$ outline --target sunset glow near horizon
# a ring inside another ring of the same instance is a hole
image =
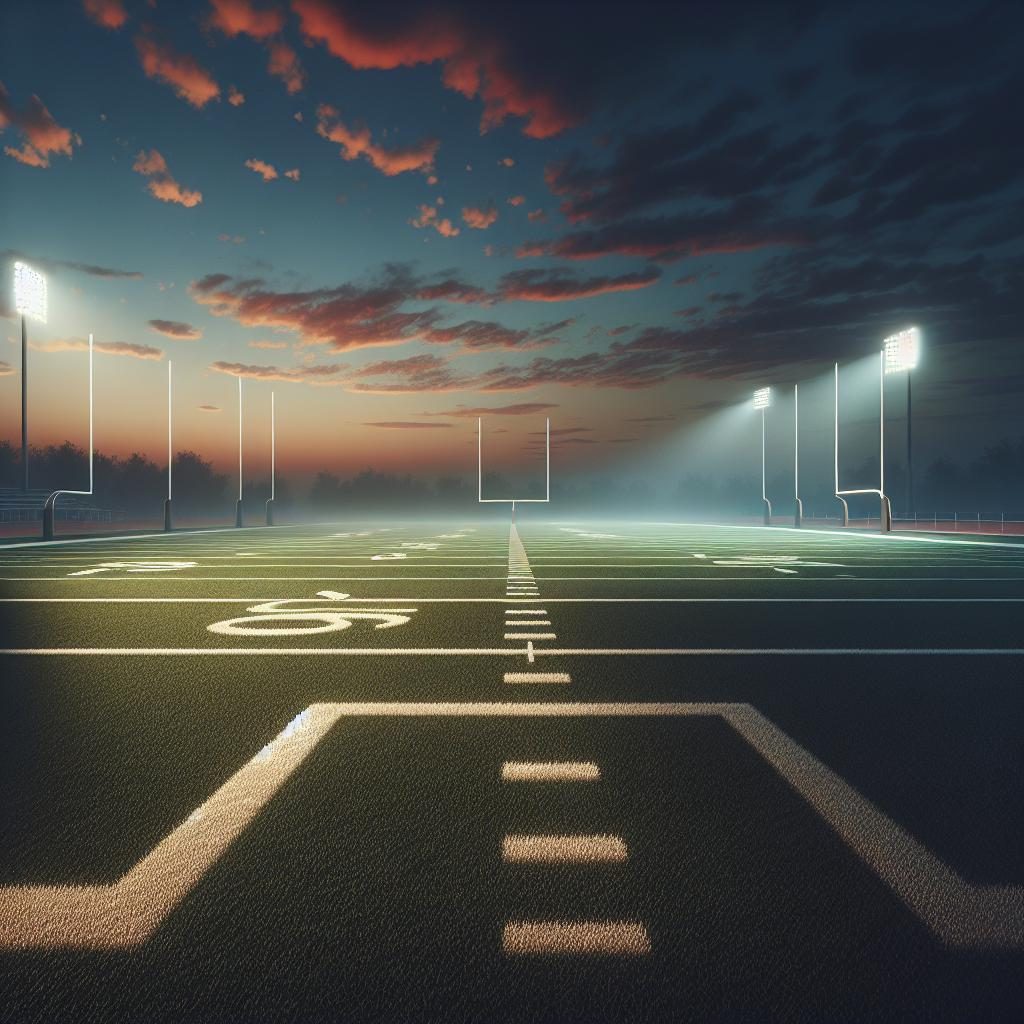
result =
[[[1021,12],[996,3],[984,18],[908,4],[885,35],[801,4],[698,6],[359,4],[335,0],[13,1],[0,13],[0,340],[0,438],[20,443],[20,331],[13,298],[13,264],[20,259],[48,278],[48,322],[28,322],[31,443],[86,443],[85,337],[96,335],[96,449],[114,455],[142,452],[160,463],[166,448],[166,359],[175,362],[175,449],[195,451],[227,471],[236,460],[236,376],[245,378],[245,422],[254,473],[269,465],[270,389],[277,395],[278,464],[284,476],[361,471],[474,475],[477,416],[483,417],[496,458],[534,460],[546,416],[560,468],[611,469],[652,451],[709,413],[748,402],[754,386],[789,386],[880,350],[884,338],[912,323],[923,326],[928,350],[914,376],[923,443],[957,456],[1019,425],[1024,379],[1019,358],[1024,221],[1018,138],[1005,122],[1022,83],[1008,44]],[[985,35],[986,46],[943,46],[966,32]],[[942,169],[970,155],[970,174]]]

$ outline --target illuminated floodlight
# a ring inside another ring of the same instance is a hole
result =
[[[764,409],[770,406],[771,402],[771,387],[766,387],[761,389],[756,390],[753,395],[753,406],[755,410]]]
[[[910,371],[916,367],[918,363],[920,346],[920,332],[918,328],[911,327],[886,338],[884,342],[884,373],[889,374]]]
[[[47,289],[46,278],[27,264],[19,261],[14,263],[14,280],[15,308],[17,313],[35,320],[45,323],[47,319]]]

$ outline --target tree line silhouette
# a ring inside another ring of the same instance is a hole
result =
[[[601,475],[552,479],[552,503],[561,511],[631,515],[656,511],[691,516],[760,515],[760,491],[749,478],[687,474],[635,479],[619,472],[613,480]],[[309,485],[299,488],[280,476],[275,483],[278,511],[328,516],[341,513],[383,511],[397,516],[462,511],[476,503],[476,479],[449,475],[431,481],[414,475],[385,474],[368,468],[346,479],[327,471],[318,472]],[[966,465],[941,457],[916,470],[916,505],[918,511],[1024,511],[1024,439],[998,441]],[[166,495],[168,468],[136,452],[125,458],[97,453],[94,460],[95,486],[91,503],[135,517],[156,515]],[[183,516],[223,516],[233,510],[236,482],[193,451],[177,452],[173,464],[173,489],[176,511]],[[68,442],[30,450],[30,485],[33,490],[86,486],[88,469],[86,451]],[[816,515],[835,514],[838,507],[830,489],[820,481],[801,484],[805,510]],[[6,441],[0,443],[0,488],[17,489],[21,482],[20,449]],[[768,481],[768,493],[780,515],[790,511],[793,478],[781,473]],[[887,486],[897,515],[904,515],[904,466],[887,462]],[[270,496],[268,479],[245,482],[245,500],[257,505]],[[878,459],[868,459],[850,473],[850,480],[877,480]],[[510,483],[499,474],[488,474],[484,481],[485,494],[510,494]],[[877,515],[877,499],[865,498],[851,505],[851,513]]]

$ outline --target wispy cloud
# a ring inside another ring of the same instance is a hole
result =
[[[122,356],[146,360],[161,360],[164,354],[162,350],[154,347],[135,343],[94,341],[93,348],[95,353],[117,356]],[[66,338],[38,343],[32,343],[31,347],[38,351],[50,353],[88,351],[88,340],[79,338]]]
[[[465,418],[475,418],[487,416],[534,415],[559,407],[557,403],[531,402],[533,403],[520,403],[502,406],[458,406],[454,409],[433,413],[423,413],[423,415]]]
[[[217,360],[210,365],[210,369],[216,372],[239,377],[295,383],[333,377],[345,368],[341,365],[310,365],[291,368],[286,368],[270,365],[255,365]]]
[[[78,134],[58,124],[38,95],[32,95],[22,112],[15,109],[5,85],[0,81],[0,134],[10,125],[22,135],[23,143],[20,148],[5,146],[4,151],[8,156],[25,165],[40,168],[49,168],[51,155],[72,156],[74,147],[82,144]]]
[[[381,421],[379,422],[367,422],[362,424],[365,426],[390,429],[421,429],[444,428],[451,428],[452,424],[448,423],[403,421]]]
[[[178,96],[196,108],[201,108],[211,101],[220,98],[220,88],[213,76],[190,55],[178,53],[167,43],[160,41],[145,33],[140,33],[134,41],[144,73],[149,77],[170,85]]]
[[[202,330],[187,323],[160,319],[152,319],[148,321],[150,329],[165,336],[178,340],[185,340],[190,341],[199,340],[202,336]]]
[[[120,29],[126,22],[128,17],[123,5],[123,0],[83,0],[83,10],[89,18],[102,27],[113,30]]]
[[[411,171],[430,173],[440,144],[439,139],[427,138],[408,146],[390,148],[373,141],[370,129],[365,124],[351,128],[342,122],[338,111],[329,105],[321,104],[317,110],[317,132],[324,138],[341,145],[340,154],[347,162],[363,157],[373,166],[388,177]]]
[[[306,79],[306,74],[294,49],[283,41],[270,44],[268,70],[270,74],[282,80],[288,93],[293,95],[303,89]]]
[[[142,279],[144,275],[138,271],[123,270],[74,261],[52,259],[38,256],[28,255],[18,250],[7,249],[0,252],[0,262],[5,262],[9,260],[21,260],[30,264],[49,269],[66,269],[92,276],[101,278],[120,279]]]
[[[245,160],[245,166],[261,176],[264,181],[270,181],[279,177],[278,172],[274,166],[264,161],[253,158]]]
[[[183,188],[171,175],[164,157],[154,148],[148,152],[141,151],[137,156],[132,169],[150,179],[147,186],[151,194],[161,201],[179,204],[189,208],[199,205],[203,199],[201,191]]]
[[[419,208],[419,215],[408,222],[416,228],[431,227],[444,237],[457,237],[460,233],[460,229],[452,224],[450,218],[439,218],[437,206],[422,203]]]
[[[467,206],[462,208],[462,217],[465,223],[471,228],[479,230],[485,230],[495,223],[498,218],[498,209],[492,202],[482,207]]]

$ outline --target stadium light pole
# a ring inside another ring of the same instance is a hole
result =
[[[770,525],[772,511],[771,504],[766,495],[766,409],[771,405],[771,387],[755,390],[753,397],[753,408],[761,412],[761,453],[762,483],[763,518],[764,525]]]
[[[22,490],[27,493],[29,486],[28,457],[28,408],[27,385],[27,317],[45,323],[47,319],[47,284],[45,276],[21,261],[15,261],[14,266],[14,288],[16,313],[20,314],[21,342],[21,434]]]
[[[90,332],[88,344],[89,366],[89,455],[88,459],[89,471],[89,490],[71,490],[63,489],[53,491],[46,500],[43,511],[43,535],[45,540],[52,540],[54,536],[55,502],[59,495],[92,495],[94,490],[94,398],[93,375],[93,336]]]
[[[910,518],[914,513],[914,502],[912,452],[912,416],[911,371],[915,369],[919,361],[920,345],[920,330],[916,327],[909,327],[884,339],[884,374],[906,373],[906,515]]]
[[[273,526],[273,510],[275,498],[275,481],[276,461],[275,438],[275,406],[274,393],[272,390],[271,395],[271,473],[270,477],[271,491],[270,497],[266,503],[266,526]]]
[[[172,363],[169,359],[168,364],[167,393],[167,442],[168,466],[167,497],[164,504],[164,530],[168,532],[173,529],[172,514],[172,472],[173,458],[172,439],[173,435],[172,414],[172,399],[173,395],[172,374]]]
[[[238,497],[236,505],[236,518],[235,525],[237,529],[243,527],[243,474],[242,447],[243,439],[242,430],[243,426],[242,407],[242,379],[239,375],[237,379],[238,385]]]
[[[798,394],[798,385],[794,384],[793,392],[794,400],[794,497],[795,501],[794,508],[794,527],[801,528],[803,511],[802,504],[799,494],[799,417]]]

